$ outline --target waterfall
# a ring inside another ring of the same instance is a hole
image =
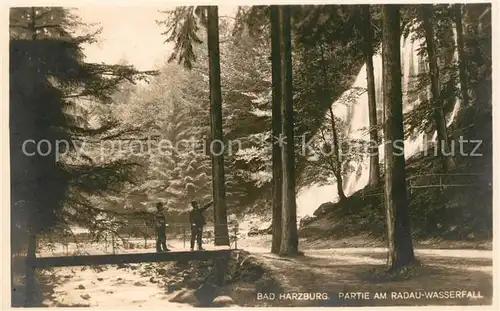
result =
[[[336,116],[344,120],[348,126],[343,129],[349,138],[369,141],[369,134],[367,130],[369,128],[368,97],[366,92],[363,92],[352,105],[348,107],[341,98],[332,104],[332,108]],[[422,41],[412,41],[411,36],[401,39],[401,60],[403,95],[403,111],[407,112],[414,108],[417,102],[408,96],[408,91],[414,87],[415,77],[427,67],[422,58],[417,52]],[[338,199],[336,183],[333,179],[330,185],[314,185],[304,188],[298,193],[297,202],[297,214],[298,218],[310,215],[324,202],[336,202]],[[350,163],[354,168],[348,175],[344,175],[344,192],[348,196],[365,187],[369,181],[369,158],[367,155],[362,162]],[[382,98],[382,56],[378,54],[373,57],[376,97],[377,113],[382,114],[383,107]],[[405,158],[408,158],[424,150],[426,142],[424,132],[405,139]],[[361,69],[351,89],[345,92],[345,96],[360,88],[366,89],[367,82],[366,75],[366,64]],[[447,123],[448,127],[451,124],[459,109],[461,103],[457,100]],[[380,161],[384,156],[383,143],[379,148]],[[432,140],[436,140],[436,134],[434,133]],[[457,59],[456,50],[454,58]]]

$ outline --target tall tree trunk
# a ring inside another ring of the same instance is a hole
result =
[[[400,9],[398,5],[384,5],[382,9],[383,36],[382,41],[382,59],[386,74],[383,77],[384,94],[383,98],[386,117],[385,122],[385,141],[390,143],[385,143],[385,203],[387,215],[388,245],[388,263],[391,269],[397,269],[410,263],[414,260],[414,255],[408,207],[405,170],[403,118],[400,51]],[[394,146],[403,147],[397,150]]]
[[[431,83],[431,101],[434,111],[433,115],[437,133],[437,147],[442,160],[442,168],[445,173],[454,167],[454,162],[452,156],[444,156],[450,154],[449,150],[450,148],[449,141],[447,133],[446,122],[443,109],[443,99],[440,93],[441,87],[440,89],[439,71],[438,62],[435,47],[433,26],[431,21],[433,6],[428,4],[423,4],[421,7],[421,13],[426,43],[426,48],[429,61],[429,67]]]
[[[270,7],[271,35],[271,48],[272,70],[272,159],[272,173],[273,177],[272,196],[272,242],[271,253],[279,254],[281,244],[282,216],[282,174],[283,176],[281,153],[281,145],[277,142],[281,133],[281,97],[282,93],[281,84],[281,66],[280,43],[280,28],[278,12],[278,6],[274,5]]]
[[[212,165],[212,179],[214,206],[214,225],[215,245],[229,245],[229,238],[227,220],[227,214],[225,184],[224,169],[224,157],[222,113],[222,102],[220,70],[219,36],[218,21],[218,6],[207,6],[207,36],[208,46],[209,68],[210,100],[211,131],[213,148],[211,149]]]
[[[31,7],[30,10],[30,20],[29,27],[32,34],[32,40],[36,40],[37,39],[36,24],[36,9],[35,7]]]
[[[458,58],[459,68],[459,73],[461,89],[462,101],[465,107],[469,105],[468,85],[467,68],[467,61],[464,49],[464,35],[462,21],[462,4],[454,4],[454,19],[456,27],[457,43]]]
[[[280,33],[280,50],[282,57],[281,79],[282,85],[282,132],[285,136],[285,140],[282,146],[283,187],[282,190],[283,201],[282,220],[282,236],[280,248],[280,255],[285,256],[291,256],[298,253],[298,238],[297,227],[296,204],[295,179],[294,130],[293,98],[292,65],[291,42],[290,7],[283,5],[278,8],[279,13]]]
[[[373,35],[371,23],[370,9],[370,5],[362,5],[364,24],[364,39],[365,43],[364,48],[365,61],[366,65],[367,83],[368,106],[369,114],[370,138],[370,147],[370,159],[369,182],[369,186],[374,188],[380,186],[380,165],[378,147],[377,111],[376,106],[376,98],[375,85],[373,61]]]
[[[342,166],[342,162],[340,158],[339,146],[339,142],[337,133],[335,117],[333,111],[331,104],[329,108],[332,137],[332,146],[334,154],[333,157],[334,163],[334,167],[333,172],[336,180],[338,196],[340,201],[346,200],[346,197],[343,188]],[[329,93],[330,83],[326,63],[324,56],[324,50],[323,45],[320,44],[321,57],[324,85],[324,93],[329,95],[326,97],[330,98],[330,91]]]
[[[337,185],[338,196],[340,201],[347,199],[343,189],[342,166],[342,161],[340,160],[339,143],[336,126],[335,118],[331,104],[329,108],[331,127],[334,156],[335,166],[334,174],[336,179]]]
[[[25,265],[26,272],[25,287],[26,298],[25,301],[25,307],[34,307],[36,303],[37,290],[36,289],[36,271],[33,264],[36,257],[36,250],[37,238],[36,236],[38,227],[35,220],[34,211],[37,208],[32,208],[32,210],[28,216],[28,228],[27,253]],[[31,32],[31,36],[32,40],[37,40],[36,25],[36,8],[31,6],[30,11],[30,19],[29,28]],[[31,202],[28,204],[35,204],[37,203]]]

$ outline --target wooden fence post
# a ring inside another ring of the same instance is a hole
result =
[[[239,229],[239,228],[238,224],[236,224],[234,228],[235,242],[235,249],[239,248],[237,246],[238,235]]]
[[[64,241],[63,248],[67,257],[69,254],[69,244],[67,235],[64,232]]]
[[[183,247],[185,250],[186,246],[186,228],[187,227],[183,226]]]

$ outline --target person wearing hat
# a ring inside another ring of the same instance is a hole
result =
[[[157,252],[161,252],[170,251],[167,247],[166,242],[166,221],[165,217],[163,213],[163,203],[161,202],[157,202],[156,204],[156,208],[157,210],[155,216],[155,222],[157,238],[156,244],[156,248]]]
[[[191,250],[195,250],[194,249],[195,240],[197,243],[199,250],[203,250],[202,245],[202,237],[203,227],[205,224],[205,219],[203,213],[205,210],[213,204],[213,200],[200,208],[197,201],[192,201],[191,206],[192,208],[189,213],[189,218],[191,229]]]

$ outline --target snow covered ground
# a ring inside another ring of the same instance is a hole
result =
[[[55,268],[50,271],[44,271],[44,274],[54,280],[54,291],[51,298],[45,300],[44,304],[51,307],[58,306],[119,307],[188,307],[187,305],[169,302],[173,293],[169,294],[165,285],[161,279],[156,280],[146,273],[148,268],[143,264],[132,264],[130,269],[125,269],[114,266],[103,266],[95,270],[88,267],[71,267]],[[46,246],[41,248],[38,256],[44,257],[57,256],[63,256],[77,254],[84,255],[111,254],[113,251],[111,245],[104,243],[83,243],[79,245],[69,243],[67,249],[62,243],[55,243],[50,248]],[[114,253],[153,252],[155,246],[150,239],[148,248],[144,248],[144,240],[137,239],[133,241],[143,248],[130,249],[116,248]],[[171,247],[175,250],[179,250],[183,247],[181,241],[176,241],[176,248]],[[150,264],[150,268],[160,266],[162,264]]]
[[[54,292],[51,298],[44,301],[44,304],[50,307],[61,306],[118,307],[186,307],[186,305],[174,303],[168,301],[172,294],[167,294],[165,289],[161,283],[152,283],[150,277],[129,271],[125,271],[114,267],[105,267],[102,271],[95,271],[89,268],[83,269],[80,267],[67,267],[54,269],[51,273],[55,273],[62,281],[55,283]]]
[[[57,268],[44,273],[53,280],[53,293],[51,298],[47,298],[44,302],[47,306],[79,306],[102,307],[190,307],[186,305],[167,301],[177,292],[169,293],[167,285],[162,278],[154,278],[154,269],[163,268],[168,269],[168,265],[155,264],[140,264],[128,265],[132,268],[122,268],[115,266],[104,266],[97,270],[87,267],[73,267]],[[328,260],[330,266],[380,265],[385,263],[385,248],[331,248],[305,250],[305,255],[313,260]],[[430,259],[432,265],[444,267],[450,262],[462,259],[472,262],[479,260],[485,262],[492,259],[492,252],[483,250],[460,250],[416,249],[417,257]],[[67,254],[112,254],[112,247],[103,243],[84,243],[78,247],[74,244],[69,244],[67,252],[62,244],[58,243],[51,248],[42,247],[38,256],[63,256]],[[269,246],[266,242],[256,243],[259,239],[251,238],[240,239],[238,248],[242,248],[262,258],[273,261],[279,259],[269,253]],[[135,239],[130,241],[134,243],[134,249],[115,248],[115,254],[125,253],[154,252],[154,241],[150,240],[144,249],[144,239]],[[473,272],[478,271],[488,274],[492,274],[492,266],[484,263],[480,265],[455,263],[455,267]],[[181,240],[170,240],[168,244],[172,251],[187,250],[189,240],[185,243]],[[213,243],[203,245],[207,249],[214,249]]]
[[[272,221],[270,215],[269,217],[265,217],[251,214],[248,214],[238,221],[238,229],[241,236],[246,237],[249,231],[253,229],[264,230],[268,228],[271,224]]]

